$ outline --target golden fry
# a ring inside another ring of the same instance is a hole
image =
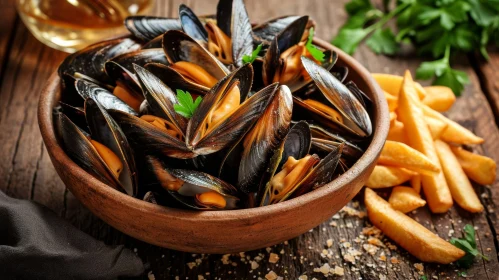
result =
[[[415,191],[415,192],[419,194],[421,190],[421,184],[422,184],[421,180],[421,176],[417,175],[419,176],[413,176],[410,181],[410,183],[412,187]]]
[[[434,118],[438,119],[448,124],[447,129],[446,128],[440,137],[441,141],[442,140],[449,143],[464,144],[480,144],[484,142],[484,140],[477,136],[467,129],[463,127],[457,123],[447,118],[438,112],[432,109],[425,105],[422,106],[425,115]]]
[[[400,91],[402,86],[403,78],[402,76],[380,73],[373,73],[372,75],[378,83],[382,89],[393,96],[393,97],[398,98]],[[420,99],[424,99],[427,94],[425,89],[418,83],[414,83],[416,88],[416,92]]]
[[[430,161],[425,155],[403,143],[387,140],[383,148],[380,156],[377,162],[382,165],[386,165],[400,167],[408,169],[414,171],[418,173],[432,175],[439,172],[440,168]]]
[[[408,142],[403,123],[397,120],[395,120],[391,123],[390,127],[390,131],[389,129],[387,140],[395,141],[404,143],[408,143]]]
[[[474,213],[483,211],[483,207],[468,178],[461,167],[457,159],[451,150],[448,144],[440,140],[436,140],[435,145],[448,185],[453,198],[463,209]]]
[[[388,103],[388,107],[390,112],[394,112],[397,109],[398,105],[398,99],[394,96],[390,94],[385,91],[383,91],[387,102]]]
[[[439,112],[444,112],[450,109],[455,102],[456,98],[453,92],[449,87],[443,86],[429,86],[424,88],[427,94],[425,98],[421,101],[426,105],[431,108]]]
[[[439,139],[445,130],[448,126],[448,124],[438,119],[426,116],[425,119],[426,122],[430,130],[431,135],[434,140]]]
[[[394,112],[390,112],[389,114],[390,118],[390,123],[392,124],[396,119],[397,121],[397,114]]]
[[[396,186],[401,184],[409,180],[415,173],[404,168],[384,166],[380,165],[376,165],[368,180],[365,185],[370,188],[384,188]]]
[[[422,104],[417,95],[410,72],[406,71],[402,87],[399,98],[399,120],[403,122],[410,146],[426,155],[428,159],[440,168],[439,160],[435,150],[433,139],[424,118],[423,112],[421,108]],[[422,186],[425,193],[428,204],[432,212],[437,213],[445,213],[452,205],[452,198],[443,173],[439,172],[432,175],[422,175]]]
[[[393,188],[390,196],[388,202],[395,210],[399,210],[403,213],[407,213],[425,205],[426,205],[426,201],[422,199],[419,194],[411,187],[398,186]]]
[[[384,234],[393,240],[399,245],[421,261],[447,264],[456,261],[465,255],[465,252],[447,242],[417,222],[401,212],[393,209],[390,204],[376,194],[373,190],[366,188],[365,193],[365,203],[367,210],[369,219],[373,225],[380,229]]]
[[[460,147],[451,147],[452,151],[456,156],[462,168],[468,177],[472,180],[482,185],[488,185],[493,184],[496,178],[496,162],[492,159],[488,157],[481,155],[475,154],[464,149]]]

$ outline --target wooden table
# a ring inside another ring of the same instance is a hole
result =
[[[89,234],[109,244],[124,244],[138,254],[151,267],[147,271],[159,279],[169,279],[177,276],[181,279],[253,279],[264,276],[271,271],[284,278],[296,279],[301,275],[307,275],[308,279],[325,277],[313,270],[326,263],[333,267],[338,266],[344,269],[344,279],[420,279],[417,260],[403,250],[390,246],[379,249],[373,256],[363,248],[366,241],[362,232],[363,228],[369,226],[367,219],[352,215],[352,211],[344,211],[307,233],[288,242],[265,249],[228,256],[214,255],[196,255],[159,248],[134,239],[119,232],[99,220],[83,207],[65,187],[53,168],[40,136],[36,116],[38,96],[45,82],[66,54],[49,48],[38,42],[29,32],[16,14],[12,0],[0,0],[0,139],[0,189],[13,197],[31,199],[45,205]],[[476,152],[487,155],[499,162],[499,132],[497,128],[499,117],[499,52],[493,52],[488,65],[473,55],[459,57],[456,61],[459,68],[467,72],[471,81],[448,115],[486,140],[484,144],[473,148]],[[486,209],[484,213],[473,215],[455,206],[447,214],[431,215],[427,207],[420,209],[412,216],[425,226],[447,240],[452,236],[461,236],[460,232],[464,225],[469,223],[477,228],[478,245],[483,254],[491,257],[489,262],[478,260],[466,273],[474,279],[495,279],[499,278],[498,244],[497,235],[499,225],[496,213],[499,202],[499,181],[490,187],[475,186]],[[290,14],[311,15],[318,23],[318,37],[329,39],[335,34],[346,18],[343,7],[344,1],[315,0],[303,1],[264,0],[252,1],[246,0],[247,8],[251,19],[256,22],[273,17]],[[410,49],[396,57],[377,56],[363,46],[354,57],[371,71],[402,74],[405,69],[410,69],[413,73],[420,62]],[[198,14],[214,13],[217,0],[206,1],[180,0],[158,1],[154,13],[158,15],[176,17],[178,4],[185,2]],[[430,279],[455,279],[462,270],[452,265],[424,264],[423,273]],[[348,205],[362,213],[363,209],[358,197]],[[269,252],[276,253],[280,258],[277,263],[269,263]],[[328,249],[327,242],[330,238],[334,242]],[[252,264],[256,256],[258,266]],[[325,248],[326,254],[320,255]]]

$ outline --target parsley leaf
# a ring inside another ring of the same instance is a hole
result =
[[[392,31],[388,28],[383,30],[379,29],[375,31],[372,35],[365,43],[377,54],[381,54],[380,53],[392,55],[396,53],[399,49],[399,44],[398,44]]]
[[[313,46],[312,42],[314,35],[314,27],[310,28],[308,39],[305,45],[306,48],[309,53],[318,61],[323,62],[325,54],[314,45]]]
[[[243,64],[249,63],[253,63],[254,61],[257,57],[262,48],[263,45],[261,44],[259,44],[255,50],[250,54],[252,55],[243,55],[242,62],[243,60]]]
[[[191,95],[188,91],[184,91],[180,89],[176,90],[177,95],[178,103],[174,105],[174,109],[177,113],[186,118],[191,118],[197,108],[201,102],[202,100],[201,96],[198,96],[195,101],[193,99]]]
[[[422,275],[420,278],[420,280],[428,280],[427,276],[426,275]]]
[[[353,54],[360,43],[368,34],[368,32],[360,27],[355,29],[341,29],[340,31],[332,42],[332,44],[338,47],[350,55]]]
[[[456,238],[451,238],[450,243],[462,250],[466,252],[466,255],[460,259],[456,262],[458,266],[466,268],[470,267],[473,263],[476,256],[479,256],[488,261],[488,257],[483,255],[477,250],[475,238],[475,230],[471,225],[467,224],[464,228],[464,238],[460,239]]]

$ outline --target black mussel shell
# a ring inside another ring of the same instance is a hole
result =
[[[196,15],[187,5],[181,4],[179,7],[179,19],[181,23],[182,28],[184,32],[194,39],[198,41],[207,42],[208,40],[208,34],[204,26]]]
[[[125,26],[133,35],[139,39],[147,42],[163,34],[169,30],[181,30],[182,28],[179,19],[175,18],[171,18],[148,16],[130,16],[125,19]]]

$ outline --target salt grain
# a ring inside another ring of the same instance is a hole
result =
[[[279,259],[279,256],[276,254],[275,253],[271,253],[269,257],[269,262],[272,263],[277,263]]]

